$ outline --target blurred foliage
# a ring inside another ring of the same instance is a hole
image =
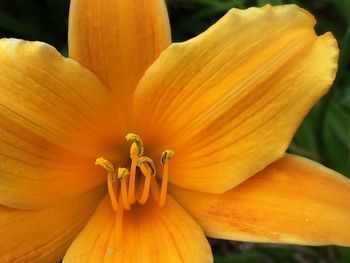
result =
[[[281,4],[294,3],[308,10],[316,16],[318,22],[316,28],[318,34],[330,31],[335,35],[341,48],[338,76],[332,89],[324,98],[310,113],[301,126],[289,148],[290,152],[311,158],[350,177],[350,76],[349,72],[350,32],[350,0],[319,0],[315,1],[299,0],[167,0],[174,41],[182,41],[197,35],[216,21],[229,9],[233,7],[242,8],[253,6],[261,6],[269,3],[274,5]],[[14,37],[32,40],[39,40],[52,44],[65,55],[67,54],[67,24],[69,5],[69,0],[1,0],[0,5],[0,37]],[[239,262],[343,262],[350,262],[350,249],[335,247],[312,247],[254,244],[224,241],[211,240],[216,263]]]

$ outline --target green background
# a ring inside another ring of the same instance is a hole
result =
[[[316,16],[318,22],[316,29],[319,34],[330,31],[335,35],[341,48],[338,76],[332,89],[310,113],[298,131],[289,149],[293,153],[311,158],[350,177],[350,76],[349,71],[350,35],[350,0],[320,0],[314,1],[294,0],[169,0],[167,2],[172,27],[173,41],[181,41],[193,37],[204,30],[218,19],[229,9],[233,7],[244,8],[251,6],[260,6],[267,3],[280,4],[295,3],[308,10]],[[0,37],[14,37],[31,40],[40,40],[52,44],[65,55],[67,54],[67,24],[69,5],[69,0],[1,0],[0,5]],[[215,257],[216,263],[234,262],[350,262],[350,249],[335,247],[314,247],[256,244],[226,241],[210,240]]]

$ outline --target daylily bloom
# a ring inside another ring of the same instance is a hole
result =
[[[333,244],[350,246],[350,183],[348,179],[312,161],[285,153],[292,136],[308,111],[330,87],[336,74],[338,53],[337,43],[330,32],[318,37],[313,30],[315,21],[312,15],[294,5],[232,10],[204,33],[186,42],[171,44],[168,19],[164,2],[160,0],[72,0],[69,27],[69,58],[64,58],[52,47],[43,43],[9,39],[0,40],[0,225],[0,262],[56,262],[64,257],[63,262],[212,262],[212,254],[205,236],[244,241],[317,245]]]

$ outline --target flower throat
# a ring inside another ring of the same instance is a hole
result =
[[[132,142],[130,149],[130,160],[131,158],[130,170],[124,167],[120,167],[116,170],[112,163],[101,157],[96,159],[95,164],[103,167],[107,172],[107,185],[112,207],[115,212],[125,210],[130,210],[133,204],[137,203],[142,205],[146,203],[150,196],[150,192],[155,201],[160,207],[164,206],[166,200],[168,179],[169,161],[173,156],[174,152],[170,150],[165,150],[161,156],[160,161],[163,166],[162,180],[159,187],[156,177],[156,168],[152,159],[144,155],[144,147],[141,138],[135,134],[130,133],[126,135],[125,139]]]

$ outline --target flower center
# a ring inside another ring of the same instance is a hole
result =
[[[159,206],[164,206],[166,200],[168,179],[169,161],[173,156],[174,152],[170,150],[165,150],[160,157],[160,162],[163,166],[163,172],[161,178],[161,184],[156,177],[156,168],[153,160],[149,157],[144,155],[144,147],[141,138],[135,134],[130,133],[125,136],[126,140],[132,142],[130,149],[130,160],[131,158],[130,168],[120,167],[116,170],[114,165],[109,161],[101,157],[96,159],[95,164],[103,167],[107,172],[107,182],[108,190],[113,210],[118,213],[124,210],[130,210],[132,205],[137,203],[142,205],[146,203],[149,198],[150,193]]]

